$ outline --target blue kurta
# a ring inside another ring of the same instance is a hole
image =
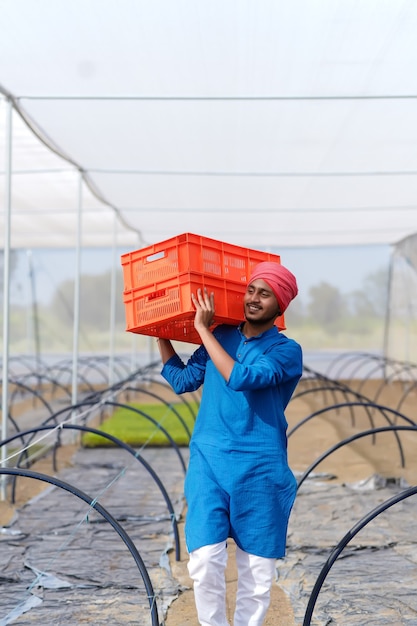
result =
[[[239,327],[223,325],[214,330],[215,336],[235,362],[229,381],[225,381],[213,364],[204,346],[200,346],[185,365],[176,354],[163,366],[162,375],[178,394],[196,390],[204,383],[201,403],[190,444],[190,458],[185,484],[185,492],[188,508],[185,529],[187,548],[190,552],[204,545],[216,543],[232,537],[240,548],[249,553],[269,558],[279,558],[284,555],[288,522],[296,491],[296,482],[287,462],[287,424],[284,411],[302,374],[302,353],[299,345],[279,332],[276,326],[255,337],[245,338]]]

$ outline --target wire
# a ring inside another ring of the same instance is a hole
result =
[[[205,171],[179,170],[148,170],[129,168],[124,169],[106,168],[85,168],[83,172],[90,174],[115,174],[161,176],[182,176],[245,177],[358,177],[391,176],[417,176],[417,170],[399,170],[345,171],[302,171],[298,172],[292,171],[285,172],[275,171]],[[13,170],[12,175],[42,174],[49,173],[55,174],[62,173],[73,173],[75,170],[67,169],[34,169],[29,170]],[[4,171],[0,170],[0,175],[5,175]]]
[[[352,177],[397,176],[413,176],[417,175],[417,170],[401,170],[395,171],[391,170],[381,171],[343,171],[327,172],[315,171],[297,172],[291,171],[287,172],[245,171],[201,171],[179,170],[157,170],[123,169],[119,170],[113,169],[92,169],[85,170],[91,174],[123,174],[177,176],[202,176],[235,177]]]
[[[373,95],[324,95],[312,96],[299,95],[279,96],[275,95],[265,96],[258,95],[250,96],[175,96],[171,95],[165,96],[158,96],[120,95],[116,96],[104,95],[99,96],[85,95],[25,95],[15,96],[16,101],[27,100],[67,100],[115,101],[113,100],[122,101],[326,101],[338,100],[342,101],[349,100],[392,100],[417,99],[417,94],[375,94]]]
[[[177,213],[209,213],[207,214],[218,213],[222,214],[229,213],[269,213],[273,214],[282,213],[335,213],[354,212],[358,213],[371,212],[413,211],[417,211],[417,205],[409,205],[407,206],[383,207],[374,206],[372,207],[321,207],[314,208],[296,207],[291,208],[287,207],[281,208],[274,207],[270,208],[262,207],[220,207],[216,208],[204,207],[191,207],[187,208],[181,207],[119,207],[122,212],[134,212]]]

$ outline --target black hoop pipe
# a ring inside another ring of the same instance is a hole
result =
[[[134,543],[128,534],[112,515],[101,505],[97,501],[74,486],[59,479],[33,471],[20,468],[0,468],[0,475],[2,474],[27,477],[49,483],[66,491],[86,502],[89,506],[93,508],[108,522],[119,535],[132,555],[137,565],[143,580],[147,594],[152,620],[152,626],[160,626],[159,622],[156,598],[150,577],[143,561]]]
[[[413,426],[399,426],[392,424],[392,425],[384,427],[373,428],[369,430],[360,432],[353,435],[339,442],[330,448],[316,459],[305,471],[298,482],[297,491],[308,476],[320,463],[338,449],[360,438],[384,432],[393,431],[413,431],[417,432],[417,424]],[[403,460],[403,455],[401,455],[401,460]]]
[[[151,382],[152,384],[159,385],[168,390],[172,392],[187,408],[195,421],[196,418],[196,414],[190,403],[186,400],[182,394],[176,394],[173,390],[168,383],[157,380],[151,376],[142,376],[139,382]],[[200,403],[200,398],[196,398],[196,392],[188,392],[194,399],[197,405]]]
[[[396,410],[400,411],[402,406],[402,405],[407,398],[409,394],[413,391],[413,389],[417,388],[417,382],[413,382],[413,384],[405,390],[400,399],[396,407]]]
[[[9,383],[15,385],[19,390],[23,389],[31,395],[32,399],[35,398],[40,401],[43,405],[48,411],[51,416],[53,414],[53,410],[51,406],[39,392],[28,385],[18,380],[14,379],[9,379]]]
[[[310,388],[306,390],[301,391],[291,398],[291,400],[299,398],[308,394],[313,393],[320,391],[324,391],[328,390],[334,392],[331,394],[335,397],[335,392],[340,392],[345,398],[348,403],[347,395],[353,395],[357,399],[362,400],[362,402],[368,403],[372,401],[367,397],[351,389],[345,385],[334,383],[338,386],[331,385],[327,386],[322,386],[315,388]],[[371,414],[367,405],[365,405],[366,410],[371,426],[374,426],[373,419]],[[350,408],[351,420],[352,425],[355,425],[355,423],[353,407],[349,404]]]
[[[33,371],[34,366],[33,362],[36,358],[35,366],[39,369],[40,365],[43,369],[43,370],[47,369],[46,363],[41,361],[41,360],[38,356],[34,357],[34,355],[22,355],[16,356],[10,355],[10,362],[11,366],[14,362],[17,362],[20,370],[24,365],[29,371]]]
[[[189,439],[191,439],[192,434],[187,425],[185,421],[178,411],[176,410],[174,406],[165,400],[159,395],[148,390],[144,389],[140,387],[136,388],[132,386],[128,386],[124,388],[127,391],[133,391],[141,393],[147,395],[156,399],[169,409],[178,419],[183,427]]]
[[[347,402],[346,392],[346,388],[338,383],[331,381],[322,381],[320,378],[320,384],[316,387],[310,387],[306,389],[301,390],[296,393],[291,397],[290,402],[292,402],[304,396],[320,392],[324,393],[323,394],[323,402],[327,403],[326,392],[330,392],[333,399],[333,405],[337,402],[336,396],[337,392],[342,393]]]
[[[57,417],[68,412],[71,412],[84,406],[91,406],[100,405],[100,409],[106,406],[114,406],[127,409],[144,417],[153,423],[160,431],[164,433],[171,445],[175,449],[184,473],[186,472],[186,466],[180,450],[178,446],[169,433],[152,417],[140,410],[127,404],[118,403],[107,400],[100,403],[98,400],[89,400],[85,400],[79,403],[65,407],[61,409],[43,421],[41,425],[47,425],[50,420],[54,420],[54,424],[57,425]],[[26,444],[27,445],[31,443],[32,439],[29,440]],[[18,465],[20,462],[19,458]]]
[[[331,378],[338,379],[342,378],[340,367],[336,372],[333,372],[336,366],[341,364],[342,369],[346,367],[346,361],[350,361],[349,362],[364,358],[369,358],[369,353],[355,352],[350,352],[346,353],[343,353],[339,355],[328,364],[325,375]]]
[[[158,486],[165,500],[173,527],[175,542],[176,556],[176,560],[180,561],[180,542],[177,522],[174,508],[167,492],[161,480],[153,469],[142,456],[135,452],[133,448],[121,440],[112,435],[96,429],[84,426],[69,424],[62,424],[59,428],[59,434],[62,429],[78,430],[84,432],[90,432],[101,436],[111,441],[128,452],[138,460],[147,470]],[[40,431],[51,430],[57,427],[53,426],[40,426],[12,436],[7,439],[0,442],[0,448],[4,445],[6,445],[15,439],[21,434],[23,435],[32,433],[36,433]],[[16,476],[13,481],[12,496],[12,503],[15,503],[15,492]]]
[[[408,373],[416,369],[416,365],[409,363],[402,363],[400,369],[394,372],[388,377],[384,380],[377,391],[374,396],[374,401],[377,402],[385,387],[395,381],[395,377],[401,376],[401,374],[405,371]],[[397,377],[397,381],[404,382],[404,379],[398,378]],[[412,378],[413,382],[416,382],[415,378]]]
[[[303,626],[310,626],[312,616],[318,595],[325,580],[331,568],[336,560],[348,543],[352,540],[355,535],[380,514],[397,503],[413,495],[417,494],[417,486],[413,486],[392,497],[376,507],[353,526],[351,530],[346,534],[332,551],[321,571],[312,590],[304,617]]]
[[[91,406],[94,408],[102,408],[105,406],[113,406],[127,409],[144,417],[153,423],[167,438],[171,445],[175,449],[184,473],[186,472],[186,466],[183,458],[178,446],[169,433],[152,417],[140,410],[127,404],[118,403],[107,400],[100,403],[96,400],[86,400],[76,404],[65,407],[43,422],[42,425],[46,425],[49,420],[53,418],[54,419],[65,413],[72,412],[85,406]]]
[[[358,387],[358,391],[361,391],[364,386],[371,380],[378,380],[382,376],[383,379],[386,375],[386,371],[388,362],[386,359],[368,359],[368,365],[370,361],[377,362],[375,366],[368,370],[366,374],[359,377],[358,372],[361,368],[359,366],[357,369],[352,375],[357,376],[360,381]],[[382,372],[378,376],[378,378],[375,378],[375,374],[378,372]],[[361,367],[367,364],[366,362],[363,362]]]
[[[394,409],[384,406],[376,404],[372,402],[350,402],[329,406],[319,410],[311,414],[296,424],[288,433],[288,438],[301,426],[311,419],[321,414],[331,410],[337,409],[341,407],[358,406],[364,408],[368,406],[379,410],[383,416],[387,420],[389,424],[393,424],[385,413],[386,412],[392,413],[406,421],[415,427],[415,422]],[[404,468],[404,457],[401,443],[396,432],[394,430],[394,434],[398,444],[402,461],[402,465]]]
[[[54,366],[55,375],[60,378],[56,379],[63,378],[64,373],[67,377],[67,382],[60,382],[61,385],[66,385],[71,386],[72,382],[72,363],[64,364],[66,363],[59,363]],[[95,391],[94,390],[93,384],[89,382],[89,380],[81,374],[79,370],[77,372],[77,384],[79,387],[82,383],[85,387],[91,391]]]
[[[183,418],[175,408],[174,406],[165,400],[159,395],[141,387],[125,386],[121,384],[117,389],[121,389],[125,392],[132,391],[136,393],[140,393],[151,397],[158,400],[162,404],[165,406],[176,416],[183,427],[189,440],[191,439],[191,433],[186,423]],[[86,400],[93,400],[101,394],[96,393],[96,394],[87,397]]]
[[[52,386],[51,394],[53,397],[57,389],[63,391],[65,395],[69,398],[71,398],[71,393],[67,386],[60,384],[52,375],[45,373],[37,373],[36,377],[38,380],[38,385],[40,381],[43,385],[45,381]],[[33,373],[26,373],[20,380],[21,383],[29,384],[28,379],[34,378],[35,374]],[[18,390],[14,390],[11,396],[11,402],[12,402]]]

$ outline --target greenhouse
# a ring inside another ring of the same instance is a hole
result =
[[[182,529],[186,511],[183,483],[189,460],[189,444],[201,402],[201,390],[177,396],[161,377],[162,365],[156,341],[164,324],[139,323],[141,308],[164,297],[179,267],[165,250],[202,240],[208,262],[186,256],[183,275],[192,272],[194,290],[202,280],[215,287],[219,313],[235,285],[239,303],[255,259],[277,258],[296,275],[299,294],[280,321],[280,330],[303,347],[303,374],[286,411],[289,461],[299,484],[287,540],[288,554],[281,564],[264,625],[287,626],[315,623],[415,623],[416,515],[417,272],[417,73],[417,8],[411,1],[365,2],[320,0],[242,2],[65,0],[4,0],[0,5],[0,227],[2,354],[0,461],[1,625],[20,623],[25,614],[38,623],[144,624],[178,626],[197,624]],[[186,332],[167,336],[185,361],[196,348],[199,337]],[[163,259],[163,278],[135,284],[141,264]],[[228,619],[232,620],[235,572],[227,569]],[[187,283],[181,278],[180,287],[192,309]],[[392,583],[392,570],[404,588]]]

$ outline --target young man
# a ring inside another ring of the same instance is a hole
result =
[[[163,365],[162,374],[178,394],[195,390],[204,383],[202,398],[190,445],[190,459],[185,482],[185,495],[188,506],[185,529],[187,548],[190,554],[188,569],[194,584],[195,600],[200,626],[227,626],[225,595],[226,542],[230,536],[235,541],[238,584],[234,626],[262,626],[269,604],[271,586],[275,576],[275,560],[284,556],[288,521],[296,491],[296,481],[288,465],[285,409],[302,374],[302,353],[299,345],[279,332],[274,322],[298,293],[296,279],[288,269],[277,263],[264,262],[255,267],[243,298],[244,320],[240,326],[221,325],[210,331],[215,311],[213,295],[199,289],[192,298],[196,311],[194,324],[203,343],[184,365],[168,340],[158,339]]]

